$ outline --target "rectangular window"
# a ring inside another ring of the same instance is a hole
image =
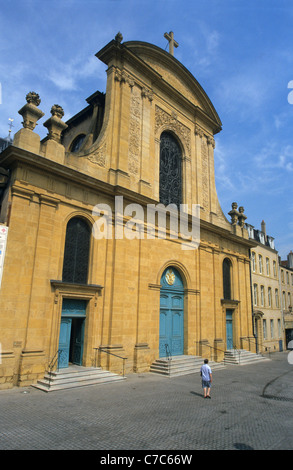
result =
[[[264,304],[264,286],[261,286],[261,305],[263,308]]]
[[[267,338],[267,328],[266,319],[263,319],[263,339],[266,340]]]
[[[273,272],[275,278],[277,276],[276,261],[273,261]]]
[[[270,286],[268,289],[268,304],[270,308],[272,305],[272,294]]]
[[[276,308],[279,308],[279,300],[278,289],[275,289],[275,304]]]
[[[274,320],[271,319],[270,322],[270,328],[271,338],[274,338]]]
[[[278,319],[278,336],[280,339],[282,335],[281,332],[281,321],[282,320]]]
[[[286,309],[286,294],[284,290],[282,293],[282,305],[283,309]]]
[[[262,257],[263,256],[259,255],[259,273],[262,274],[263,270],[263,264]]]
[[[270,263],[269,258],[266,258],[266,273],[269,277],[270,273]]]

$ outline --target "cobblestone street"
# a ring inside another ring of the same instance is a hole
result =
[[[240,366],[229,366],[213,373],[212,400],[203,399],[199,373],[171,379],[152,374],[131,374],[126,380],[112,384],[86,387],[48,393],[29,387],[23,389],[17,388],[0,392],[0,450],[7,450],[47,450],[77,449],[92,450],[167,450],[171,451],[190,450],[246,450],[293,449],[293,365],[288,363],[287,352],[273,354],[270,361]]]

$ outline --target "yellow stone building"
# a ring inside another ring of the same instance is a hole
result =
[[[260,230],[255,229],[252,225],[247,225],[250,238],[256,242],[256,246],[251,251],[251,274],[253,305],[253,313],[255,340],[258,346],[258,352],[267,353],[283,350],[285,342],[283,316],[280,301],[279,257],[275,245],[274,238],[266,234],[266,223],[262,221]]]
[[[286,346],[287,349],[293,349],[293,309],[292,311],[293,303],[293,254],[292,249],[287,256],[287,260],[280,260],[280,294],[281,298],[280,302],[282,310],[284,321],[285,336]]]
[[[216,192],[214,169],[214,135],[221,131],[221,121],[206,93],[194,77],[172,54],[145,42],[123,42],[119,34],[95,55],[108,66],[106,94],[97,92],[88,98],[86,107],[65,124],[62,120],[64,113],[59,105],[52,106],[51,117],[43,122],[49,133],[42,141],[35,131],[36,122],[43,117],[39,96],[33,92],[27,93],[27,103],[18,111],[23,117],[23,127],[15,134],[13,144],[1,153],[0,166],[10,174],[2,199],[0,222],[7,231],[6,250],[1,284],[0,313],[1,349],[0,380],[2,388],[35,383],[57,359],[61,368],[73,363],[88,366],[98,365],[121,374],[122,365],[121,357],[126,357],[126,373],[148,371],[155,360],[167,354],[204,356],[221,362],[225,350],[236,347],[247,349],[248,339],[253,337],[249,250],[253,245],[244,226],[246,215],[233,203],[230,222],[222,212]],[[180,213],[182,227],[175,226]],[[195,225],[198,236],[190,235]],[[146,217],[155,214],[156,219]]]

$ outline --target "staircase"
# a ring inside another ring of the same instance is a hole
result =
[[[158,359],[151,365],[150,370],[151,373],[155,373],[170,377],[186,375],[190,374],[199,373],[200,369],[203,364],[203,358],[199,356],[183,355],[181,356],[173,356],[169,358],[162,358]],[[208,365],[212,368],[212,372],[217,369],[222,369],[226,366],[222,363],[218,363],[210,361]]]
[[[125,379],[125,377],[103,370],[100,368],[75,366],[73,365],[65,369],[62,369],[58,371],[47,373],[43,379],[32,385],[34,387],[46,392],[50,392],[59,390],[70,389],[78,387],[101,384],[111,383]]]
[[[224,360],[224,364],[244,365],[264,361],[268,361],[271,360],[267,357],[263,356],[260,354],[253,353],[249,351],[241,349],[240,350],[232,349],[233,350],[229,350],[225,351]]]

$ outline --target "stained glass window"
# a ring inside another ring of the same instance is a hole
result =
[[[164,132],[161,134],[160,147],[160,202],[166,206],[170,204],[176,204],[178,208],[182,201],[182,160],[181,149],[178,142],[172,134],[168,132]]]
[[[87,284],[90,239],[91,230],[88,224],[82,219],[78,217],[73,217],[68,223],[66,233],[62,281],[67,282]]]

